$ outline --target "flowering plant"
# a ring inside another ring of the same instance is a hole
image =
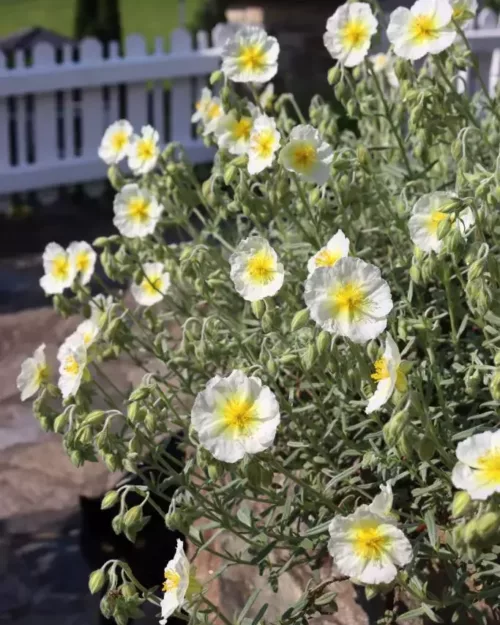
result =
[[[382,28],[377,3],[349,2],[329,19],[324,41],[336,64],[328,75],[336,96],[357,125],[357,132],[341,131],[330,104],[315,96],[306,116],[289,93],[276,98],[264,84],[277,72],[279,43],[260,29],[246,26],[224,47],[222,68],[210,81],[223,84],[217,97],[205,88],[193,117],[206,141],[220,146],[209,178],[201,183],[178,145],[159,150],[157,132],[146,126],[138,137],[124,120],[107,129],[100,150],[117,193],[114,205],[117,234],[94,241],[107,277],[124,288],[93,297],[89,284],[96,255],[91,247],[75,243],[67,251],[53,243],[45,250],[43,287],[64,315],[81,309],[86,319],[61,347],[59,388],[52,384],[42,347],[24,364],[18,383],[24,398],[35,395],[34,410],[43,427],[62,433],[66,450],[76,465],[102,458],[111,470],[126,469],[142,477],[144,487],[125,485],[105,495],[104,507],[118,506],[113,528],[133,540],[147,522],[142,507],[148,500],[171,528],[181,529],[192,541],[191,561],[203,550],[222,556],[225,570],[240,563],[256,567],[274,590],[284,572],[306,565],[310,579],[297,603],[286,607],[278,622],[286,625],[336,610],[332,581],[349,579],[370,598],[376,594],[393,596],[384,621],[422,616],[434,622],[456,622],[465,615],[479,623],[499,609],[500,465],[500,331],[498,246],[500,241],[500,119],[498,98],[484,89],[472,98],[459,86],[463,69],[478,69],[462,28],[475,12],[475,0],[418,0],[411,9],[396,9],[386,30],[393,47],[386,55],[368,56],[372,36]],[[185,608],[192,622],[208,622],[215,610],[227,624],[247,618],[256,593],[239,615],[225,614],[210,602],[180,544],[174,559],[166,565],[163,600],[141,585],[127,566],[113,560],[90,577],[93,592],[108,584],[102,610],[122,624],[147,600],[160,606],[163,620]],[[111,397],[103,383],[102,361],[128,357],[145,371],[141,385]],[[179,436],[187,450],[185,464],[166,453],[164,439]],[[214,540],[222,530],[238,537],[241,547],[229,553]],[[176,228],[186,241],[167,245],[162,233]],[[127,507],[129,489],[144,497],[142,505]],[[133,176],[125,177],[117,164],[127,156]],[[170,503],[161,497],[174,483],[178,487]],[[136,304],[128,305],[123,296],[128,284]],[[105,410],[93,409],[97,395],[109,405]],[[335,565],[332,575],[324,574],[328,559]],[[253,620],[266,619],[264,607]],[[143,464],[156,469],[154,480]]]

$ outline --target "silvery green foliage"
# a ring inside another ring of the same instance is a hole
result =
[[[117,506],[114,528],[133,540],[146,522],[141,507],[127,508],[127,493],[131,489],[152,501],[169,526],[186,532],[194,545],[193,555],[204,549],[220,555],[228,568],[241,562],[257,569],[275,590],[281,575],[297,566],[309,566],[310,580],[297,604],[285,607],[279,624],[304,623],[313,615],[335,611],[335,598],[320,567],[328,561],[328,527],[333,517],[348,514],[374,499],[381,484],[391,481],[394,496],[393,513],[413,549],[413,558],[390,585],[366,587],[367,596],[394,591],[413,600],[413,616],[423,615],[435,622],[453,622],[465,615],[482,623],[481,605],[498,609],[500,501],[498,494],[480,502],[455,489],[451,481],[457,443],[475,434],[497,428],[500,414],[500,335],[499,248],[500,236],[499,99],[480,92],[472,98],[455,90],[459,71],[472,65],[473,59],[460,41],[447,51],[426,59],[420,70],[400,58],[395,64],[397,89],[367,61],[352,70],[335,66],[329,76],[336,98],[343,103],[351,121],[349,131],[329,103],[315,96],[308,110],[300,113],[291,95],[280,96],[264,113],[275,118],[283,143],[297,124],[311,124],[334,150],[328,181],[322,186],[302,181],[276,160],[258,175],[248,174],[246,157],[218,150],[210,176],[201,182],[178,146],[170,145],[160,156],[157,168],[140,178],[140,185],[153,193],[164,208],[154,234],[139,239],[115,235],[95,241],[106,276],[123,287],[97,309],[101,332],[79,391],[59,408],[57,389],[45,385],[34,405],[42,427],[62,433],[64,446],[75,465],[102,458],[110,470],[126,469],[144,476],[144,487],[124,486],[106,496],[105,506]],[[374,390],[373,365],[383,352],[383,336],[362,345],[327,333],[310,319],[303,300],[309,260],[340,228],[350,241],[349,254],[377,266],[390,288],[394,305],[386,327],[399,346],[407,384],[377,411],[364,412]],[[272,447],[231,465],[218,462],[200,446],[190,422],[190,406],[212,377],[229,375],[235,368],[260,379],[276,395],[282,418]],[[282,288],[271,298],[247,302],[234,289],[229,258],[240,242],[255,233],[269,241],[286,270]],[[102,609],[125,622],[145,599],[155,601],[127,569],[112,561],[105,574],[92,576],[93,591],[110,584]],[[450,191],[446,225],[436,229],[439,253],[415,250],[408,227],[414,206],[426,193]],[[124,302],[125,288],[143,280],[145,263],[163,263],[172,284],[161,302],[147,308]],[[144,368],[144,382],[123,396],[109,389],[98,365],[121,357]],[[80,309],[88,317],[93,299],[88,286],[75,285],[76,299],[55,295],[55,306],[65,315]],[[221,94],[224,110],[246,111],[253,94],[224,83]],[[165,453],[161,439],[183,431],[186,448],[193,449],[184,465]],[[191,598],[191,622],[204,622],[215,608],[198,591]],[[220,529],[240,538],[238,551],[229,553],[207,539]],[[473,212],[474,224],[465,237],[452,224],[464,210]],[[128,182],[114,165],[109,178],[117,191]],[[140,467],[145,458],[157,470],[154,481]],[[161,496],[173,483],[179,488],[170,504]],[[163,233],[174,233],[184,242],[167,245]],[[98,395],[109,405],[106,410],[93,410]],[[400,603],[384,622],[393,622]]]

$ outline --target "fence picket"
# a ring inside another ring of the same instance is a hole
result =
[[[166,135],[165,112],[165,91],[163,81],[158,80],[153,83],[152,100],[152,119],[150,119],[150,123],[156,128],[159,134],[161,143],[166,143],[168,140]],[[164,49],[164,41],[163,37],[157,37],[155,40],[155,49],[154,54],[161,57],[165,54]]]
[[[170,140],[188,144],[191,140],[192,92],[190,78],[175,78],[171,86],[170,136]],[[175,29],[171,36],[171,55],[182,54],[193,50],[191,34],[186,29]]]
[[[57,133],[57,118],[56,95],[55,91],[47,93],[39,93],[35,95],[34,106],[34,135],[35,161],[45,166],[50,163],[55,163],[58,158]],[[55,50],[50,44],[43,42],[37,44],[33,50],[33,64],[34,68],[55,69]],[[29,90],[29,81],[26,88]]]
[[[72,89],[67,89],[63,91],[62,105],[63,143],[63,158],[71,158],[76,155],[75,134],[74,135],[75,121],[75,110],[74,93]],[[70,66],[73,62],[73,44],[64,44],[62,51],[62,64]]]
[[[103,112],[103,92],[101,87],[95,87],[82,90],[81,105],[82,154],[83,158],[89,159],[94,157],[105,127]],[[97,40],[93,38],[85,38],[80,45],[80,61],[84,64],[102,64],[103,54],[102,44]]]
[[[7,170],[10,166],[10,151],[9,128],[9,114],[7,97],[0,97],[0,146],[3,146],[0,150],[0,171]],[[7,65],[5,55],[0,50],[0,72],[5,69]]]
[[[134,127],[136,132],[140,132],[141,127],[147,123],[147,115],[146,84],[137,82],[127,86],[126,116]],[[139,34],[133,34],[126,37],[125,48],[125,59],[135,59],[147,56],[145,39]]]
[[[477,52],[477,55],[480,75],[485,85],[489,86],[490,74],[490,68],[493,52],[496,46],[494,44],[489,50]],[[485,29],[496,29],[498,25],[498,18],[495,12],[490,9],[482,9],[477,16],[476,29],[480,30]],[[477,77],[472,76],[472,91],[476,91],[480,90],[480,84]],[[496,43],[496,44],[500,43],[500,38]]]

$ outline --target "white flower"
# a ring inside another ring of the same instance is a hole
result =
[[[89,319],[79,324],[76,330],[66,339],[65,344],[73,346],[84,345],[87,350],[95,341],[99,333],[99,327],[93,320]]]
[[[133,126],[126,120],[119,120],[110,125],[106,130],[101,141],[98,151],[98,156],[108,165],[116,164],[122,160],[127,155],[130,139],[133,133]]]
[[[164,596],[161,602],[161,617],[160,624],[165,625],[169,617],[178,609],[183,607],[185,600],[185,596],[188,589],[190,578],[190,564],[188,559],[185,554],[182,540],[178,539],[174,558],[169,561],[164,571],[165,581],[162,588]]]
[[[394,70],[394,59],[392,54],[388,53],[379,53],[369,57],[372,64],[373,72],[383,74],[391,87],[396,88],[399,86],[399,81]]]
[[[318,267],[332,267],[341,258],[348,256],[350,243],[348,238],[345,235],[342,230],[338,230],[336,234],[329,240],[325,247],[321,248],[316,254],[309,259],[307,267],[310,276]]]
[[[456,32],[451,21],[452,17],[452,8],[448,0],[417,0],[410,9],[401,6],[392,12],[387,32],[388,40],[393,44],[395,55],[411,60],[417,60],[429,53],[436,54],[441,52],[452,44],[456,36]]]
[[[356,66],[364,59],[371,45],[371,39],[377,30],[378,23],[369,5],[364,2],[354,2],[340,6],[328,20],[326,26],[327,30],[324,36],[324,44],[331,56],[348,67]]]
[[[448,219],[452,219],[452,226],[457,228],[464,237],[474,222],[474,216],[472,211],[469,207],[462,211],[456,219],[452,213],[445,212],[446,207],[450,205],[457,196],[449,192],[442,192],[438,191],[424,195],[416,202],[412,210],[412,215],[409,221],[409,227],[410,235],[414,244],[423,251],[429,253],[433,251],[438,253],[442,250],[443,244],[443,240],[438,239],[438,230],[440,223]]]
[[[74,342],[67,339],[60,348],[57,356],[60,363],[59,371],[60,377],[58,383],[59,388],[64,399],[76,394],[80,386],[87,362],[87,351],[83,341],[76,344]]]
[[[150,306],[162,300],[170,285],[170,275],[165,270],[163,263],[155,262],[157,263],[145,263],[143,266],[145,276],[139,284],[133,283],[131,287],[132,294],[137,303],[143,306]]]
[[[219,97],[213,97],[205,112],[203,117],[202,122],[204,126],[203,133],[204,136],[207,136],[215,132],[224,114],[224,111]]]
[[[89,282],[93,274],[97,256],[92,247],[86,241],[82,241],[78,242],[72,242],[69,246],[67,251],[68,251],[70,262],[74,268],[75,272],[80,274],[81,285],[85,285]]]
[[[257,236],[252,236],[240,242],[235,251],[230,257],[229,261],[231,265],[230,275],[237,291],[246,301],[257,301],[276,294],[282,286],[284,279],[284,267],[279,261],[276,253],[267,240]]]
[[[452,8],[453,13],[452,14],[453,19],[459,23],[461,27],[466,26],[471,22],[473,18],[468,16],[468,14],[475,15],[478,9],[478,0],[450,0]]]
[[[62,293],[66,288],[71,287],[76,276],[76,268],[71,262],[68,252],[58,244],[52,242],[47,245],[43,254],[43,263],[45,274],[40,280],[40,284],[47,295]]]
[[[500,430],[489,431],[471,436],[457,445],[456,455],[459,461],[455,466],[452,473],[452,481],[455,487],[467,491],[473,500],[485,500],[495,493],[500,493]]]
[[[394,580],[397,574],[397,567],[404,567],[412,560],[412,549],[409,541],[401,530],[385,517],[371,511],[365,506],[361,506],[352,515],[335,517],[329,527],[330,537],[328,548],[340,573],[364,584],[387,584]]]
[[[114,218],[113,223],[123,236],[130,237],[144,237],[153,233],[163,210],[163,206],[159,204],[153,194],[149,191],[145,189],[141,189],[137,184],[132,183],[123,186],[119,193],[115,196],[114,203]]]
[[[215,132],[219,148],[227,149],[230,154],[239,155],[246,154],[248,150],[253,126],[253,115],[245,115],[239,116],[236,110],[232,110],[227,114],[223,115],[220,119]]]
[[[150,172],[156,165],[160,152],[158,144],[159,138],[159,134],[152,126],[148,125],[141,128],[141,136],[133,135],[130,141],[128,152],[128,164],[130,168],[135,175],[141,175]]]
[[[267,386],[262,386],[262,382],[257,377],[248,377],[240,371],[235,370],[226,378],[216,376],[209,381],[205,390],[197,395],[191,413],[192,425],[197,432],[201,446],[208,450],[218,460],[233,463],[243,458],[245,454],[254,454],[269,448],[272,444],[280,421],[279,406],[275,396]]]
[[[106,296],[104,294],[98,293],[90,302],[90,311],[91,309],[90,321],[99,328],[103,325],[106,314],[114,303],[112,295]]]
[[[333,151],[331,147],[327,142],[323,141],[318,131],[313,127],[309,125],[299,125],[294,127],[290,134],[289,141],[282,149],[280,155],[280,162],[287,170],[295,172],[306,181],[322,185],[326,183],[330,174],[330,166],[333,160]]]
[[[249,82],[260,83],[269,81],[276,75],[278,67],[277,61],[280,49],[277,39],[269,36],[262,28],[255,26],[245,26],[238,31],[235,36],[227,41],[223,47],[222,54],[222,70],[226,77],[236,82]]]
[[[212,92],[208,87],[204,87],[201,92],[200,99],[196,102],[195,107],[195,111],[191,118],[192,123],[196,123],[204,121],[205,116],[210,105],[212,101]]]
[[[357,258],[343,257],[333,267],[317,268],[308,278],[305,285],[305,301],[313,320],[325,330],[334,334],[347,337],[356,343],[364,343],[376,337],[386,329],[387,317],[393,306],[389,286],[382,278],[378,268]]]
[[[377,387],[374,393],[370,398],[367,406],[365,412],[369,414],[381,408],[391,397],[395,389],[402,393],[406,392],[407,388],[407,382],[405,374],[400,368],[401,362],[400,353],[396,343],[388,332],[386,338],[385,350],[383,356],[375,362],[374,367],[375,371],[371,376],[377,383]]]
[[[46,363],[45,352],[45,344],[41,344],[35,351],[32,357],[28,358],[22,363],[20,372],[17,378],[17,387],[21,394],[21,401],[24,401],[37,393],[40,387],[47,379],[49,374],[49,370]]]
[[[248,155],[248,172],[251,174],[259,173],[272,164],[274,160],[276,151],[280,148],[280,134],[276,127],[276,123],[274,119],[264,115],[260,115],[254,122],[249,144]]]

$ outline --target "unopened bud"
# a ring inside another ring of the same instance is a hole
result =
[[[436,445],[430,436],[424,436],[419,442],[417,447],[417,451],[420,458],[423,462],[427,462],[432,459],[436,449]]]
[[[85,425],[96,425],[100,423],[103,419],[105,416],[105,412],[101,410],[96,410],[91,412],[85,417],[85,418],[83,422]]]
[[[330,347],[331,343],[331,335],[327,332],[323,330],[319,334],[316,339],[316,346],[318,353],[320,356],[327,352]]]
[[[388,445],[393,445],[400,437],[409,420],[409,416],[407,412],[403,410],[393,415],[389,421],[384,425],[383,429],[383,433],[384,439]]]
[[[105,572],[101,569],[93,571],[90,575],[88,584],[89,588],[91,594],[95,594],[100,591],[103,587],[105,583],[107,578]]]
[[[308,322],[310,317],[309,314],[309,309],[305,308],[295,314],[292,320],[291,327],[292,332],[296,331],[304,327]]]
[[[274,377],[277,373],[277,365],[274,359],[270,356],[267,361],[266,366],[267,369],[270,375]]]
[[[119,169],[116,165],[111,165],[108,169],[108,179],[114,190],[119,191],[124,185],[126,181],[123,175]]]
[[[500,401],[500,369],[496,369],[494,373],[489,385],[489,388],[492,398],[497,401]]]
[[[458,518],[466,514],[471,506],[471,498],[469,494],[465,491],[458,491],[455,495],[453,499],[451,509],[453,517]]]
[[[211,73],[209,80],[210,84],[213,85],[215,84],[222,79],[224,73],[220,70],[215,70],[215,71]]]
[[[261,323],[262,329],[264,333],[269,333],[273,328],[273,319],[272,315],[268,312],[267,312],[262,316]]]
[[[123,518],[123,523],[125,527],[129,528],[133,528],[142,522],[143,518],[143,512],[141,506],[134,506],[128,510],[125,514]]]
[[[451,218],[447,217],[440,222],[438,226],[437,233],[438,239],[442,240],[443,239],[445,238],[450,231],[452,227],[452,223]]]
[[[487,512],[476,519],[476,531],[478,538],[484,541],[489,539],[493,537],[497,532],[500,526],[500,512]]]
[[[328,71],[328,81],[330,85],[334,86],[338,83],[341,78],[342,73],[340,64],[337,64]]]
[[[233,180],[234,180],[237,173],[237,168],[232,165],[228,165],[225,170],[224,173],[224,180],[225,184],[229,186]]]
[[[118,492],[113,490],[107,492],[104,496],[101,502],[101,509],[108,509],[112,507],[118,503],[120,497]]]
[[[260,320],[263,316],[266,310],[265,304],[264,300],[259,300],[251,302],[251,308],[253,313],[256,318]]]
[[[63,414],[58,415],[54,421],[53,427],[55,433],[62,434],[64,431],[69,421],[69,416],[67,412],[61,413]]]
[[[470,520],[464,527],[463,532],[463,539],[464,543],[468,545],[472,545],[477,539],[477,523],[475,519]]]

